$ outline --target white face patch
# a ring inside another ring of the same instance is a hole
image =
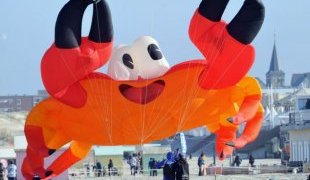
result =
[[[113,79],[118,80],[137,80],[139,76],[144,79],[150,79],[155,78],[161,76],[167,72],[170,67],[167,61],[162,53],[156,40],[148,36],[143,36],[135,41],[131,46],[124,45],[120,46],[114,48],[111,58],[109,62],[108,71],[108,75],[112,77]]]
[[[109,62],[108,71],[108,75],[114,79],[117,80],[133,80],[138,78],[138,72],[134,67],[134,65],[132,57],[130,55],[130,50],[129,46],[125,45],[121,45],[114,48],[112,54],[111,58]]]

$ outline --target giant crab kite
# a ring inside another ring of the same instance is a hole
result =
[[[130,46],[118,46],[112,51],[113,32],[110,12],[107,3],[103,0],[71,0],[61,9],[56,23],[55,42],[44,55],[41,66],[43,82],[51,97],[38,104],[29,114],[25,126],[25,132],[28,143],[27,154],[22,167],[23,176],[27,179],[31,179],[35,176],[42,178],[50,178],[56,176],[78,161],[84,158],[93,145],[130,145],[141,144],[169,137],[179,132],[192,129],[201,126],[206,126],[209,130],[217,135],[216,144],[217,153],[221,159],[232,154],[233,147],[240,148],[254,140],[258,134],[262,123],[263,111],[260,103],[261,97],[261,90],[256,80],[246,75],[254,61],[254,49],[250,44],[259,31],[264,20],[264,8],[260,0],[246,0],[235,18],[228,24],[220,20],[229,0],[203,0],[195,13],[190,23],[189,34],[192,41],[204,56],[204,59],[187,61],[170,68],[156,41],[150,37],[146,36],[138,39]],[[93,18],[89,36],[81,38],[81,26],[83,14],[89,4],[93,4]],[[48,167],[44,169],[44,158],[49,156],[67,143],[71,143],[69,148],[62,154]],[[110,61],[108,75],[94,71]],[[237,126],[246,122],[245,130],[240,137],[236,137]]]

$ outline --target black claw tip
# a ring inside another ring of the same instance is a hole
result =
[[[53,171],[47,171],[45,174],[46,177],[51,176],[49,175],[53,174]]]
[[[221,160],[223,157],[224,159],[224,155],[223,150],[220,155]]]
[[[51,155],[57,150],[54,149],[49,149],[48,154]]]
[[[32,180],[41,180],[41,178],[37,176],[34,176]]]
[[[231,117],[226,119],[228,120],[227,121],[231,123],[233,123],[233,118]]]
[[[235,143],[231,141],[229,142],[224,143],[228,146],[233,147],[235,147]]]
[[[93,0],[94,3],[97,4],[102,0]]]

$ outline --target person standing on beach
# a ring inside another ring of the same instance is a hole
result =
[[[163,180],[175,180],[176,176],[176,168],[175,164],[174,155],[172,152],[168,152],[166,156],[166,160],[164,161],[163,172]]]
[[[108,164],[108,168],[109,176],[113,175],[114,174],[113,169],[114,166],[113,163],[112,159],[110,159]]]
[[[0,180],[4,180],[4,168],[2,163],[0,161]]]
[[[249,156],[249,163],[251,167],[254,167],[254,164],[255,160],[253,156],[252,155],[251,153]]]
[[[198,174],[199,176],[203,176],[205,171],[205,157],[204,153],[201,153],[201,154],[198,159],[198,164],[197,162],[199,169],[199,173]]]
[[[241,161],[239,155],[236,155],[235,160],[234,158],[233,166],[235,166],[235,163],[237,167],[239,167],[241,163]]]
[[[16,180],[16,174],[17,168],[15,164],[14,164],[12,160],[9,160],[8,163],[9,164],[7,168],[8,173],[7,177],[8,175],[8,180]]]
[[[178,160],[175,163],[176,179],[177,180],[189,180],[189,167],[188,163],[185,158],[184,158],[182,154],[179,154]]]
[[[100,162],[98,160],[96,163],[96,167],[95,165],[97,173],[97,177],[101,177],[102,175],[103,170],[102,172],[102,166]]]

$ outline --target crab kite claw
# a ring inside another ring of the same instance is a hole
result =
[[[236,102],[240,102],[240,107],[235,107],[232,109],[236,109],[236,115],[232,117],[224,119],[221,122],[218,129],[214,132],[216,135],[216,149],[219,159],[223,159],[228,156],[232,154],[234,148],[242,148],[247,144],[255,140],[259,133],[261,128],[263,117],[263,108],[261,104],[262,95],[260,87],[257,81],[253,78],[249,77],[244,77],[237,85],[238,88],[242,88],[242,90],[246,95],[241,99],[233,94],[231,98]],[[240,124],[245,124],[245,127],[241,135],[242,136],[237,137],[238,128]]]
[[[254,48],[250,44],[258,33],[263,23],[265,13],[264,6],[260,0],[246,0],[238,13],[230,23],[228,24],[220,20],[229,0],[203,0],[192,18],[189,30],[189,35],[191,40],[204,56],[208,63],[208,67],[202,74],[200,78],[200,85],[207,89],[213,89],[224,88],[235,84],[246,75],[253,64],[255,56]]]
[[[101,67],[109,60],[112,50],[113,30],[110,11],[107,3],[103,0],[93,3],[93,17],[90,32],[88,37],[81,37],[81,29],[84,12],[88,5],[94,1],[75,0],[71,0],[63,7],[58,16],[55,31],[55,43],[48,49],[43,58],[41,64],[41,73],[43,82],[46,89],[50,95],[64,103],[73,107],[82,107],[85,103],[87,99],[87,94],[78,81],[84,78],[95,70]]]

